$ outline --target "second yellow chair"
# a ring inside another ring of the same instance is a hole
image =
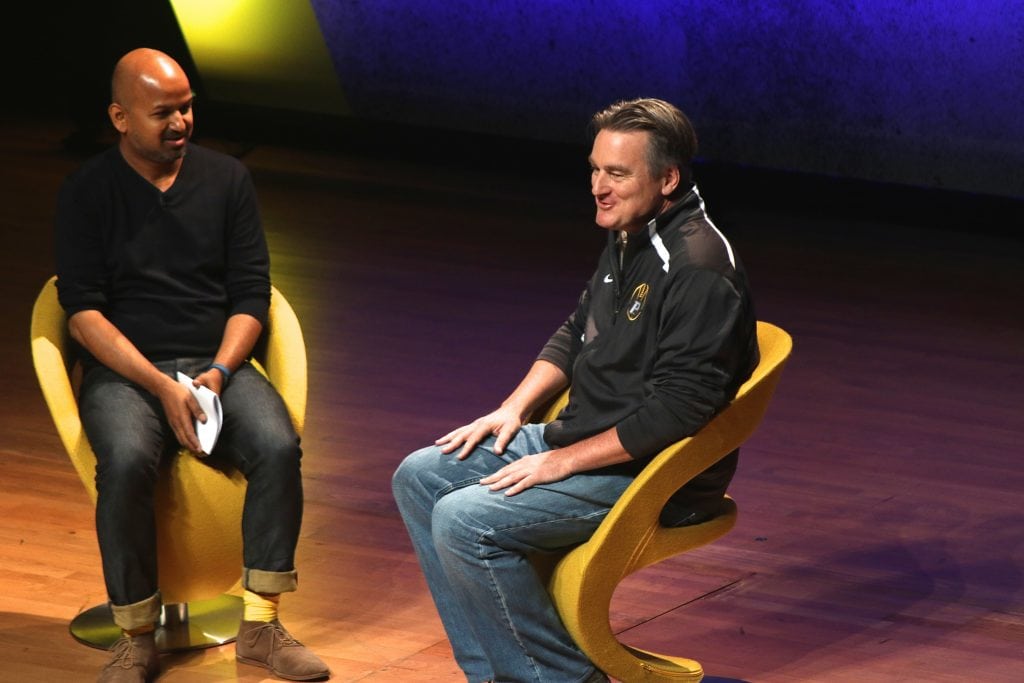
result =
[[[758,322],[757,330],[761,361],[750,379],[742,386],[733,401],[699,432],[672,445],[654,457],[630,485],[589,540],[568,552],[550,571],[551,558],[538,558],[536,563],[542,574],[551,571],[548,588],[562,621],[577,644],[599,669],[625,683],[695,681],[703,679],[703,668],[697,661],[684,657],[651,652],[623,644],[613,635],[608,614],[614,590],[626,576],[647,566],[708,543],[727,533],[736,523],[737,505],[727,496],[725,509],[712,520],[690,526],[667,528],[660,525],[659,516],[669,497],[688,481],[732,451],[752,435],[764,415],[792,348],[792,340],[784,330],[765,322]],[[555,418],[567,398],[566,393],[539,418],[545,422]]]

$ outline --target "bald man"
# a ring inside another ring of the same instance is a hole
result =
[[[153,632],[162,606],[157,586],[154,489],[162,461],[182,447],[201,453],[194,420],[206,419],[191,392],[175,379],[179,371],[221,396],[224,426],[210,457],[238,468],[248,480],[242,528],[244,611],[236,645],[237,660],[261,666],[288,680],[319,680],[330,676],[326,665],[286,632],[277,617],[279,594],[296,589],[295,553],[303,508],[299,441],[280,396],[248,360],[266,322],[270,295],[269,258],[251,175],[238,160],[193,144],[193,95],[187,75],[170,56],[152,49],[136,49],[123,56],[114,69],[109,117],[120,136],[117,145],[93,158],[66,180],[59,193],[56,223],[56,256],[59,298],[84,371],[79,403],[84,428],[97,457],[97,530],[105,582],[114,619],[123,632],[99,681],[150,681],[160,670]]]

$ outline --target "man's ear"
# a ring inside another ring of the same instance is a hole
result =
[[[673,194],[679,186],[681,178],[680,170],[677,166],[671,165],[666,168],[662,176],[661,195],[667,197]]]
[[[115,102],[108,105],[108,115],[115,129],[117,129],[119,133],[125,133],[127,126],[126,118],[128,112],[119,104]]]

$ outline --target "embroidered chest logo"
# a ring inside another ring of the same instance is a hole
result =
[[[629,321],[634,321],[638,319],[644,307],[649,291],[649,286],[645,283],[637,286],[634,290],[630,298],[626,311],[626,315]]]

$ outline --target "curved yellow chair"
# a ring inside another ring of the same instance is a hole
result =
[[[243,475],[230,468],[219,468],[183,449],[172,461],[158,483],[156,495],[159,586],[164,603],[156,643],[163,652],[219,645],[235,639],[243,607],[239,594],[242,559],[241,519],[246,485]],[[69,357],[68,336],[65,315],[57,300],[56,277],[52,277],[43,287],[32,310],[31,339],[33,361],[42,392],[60,438],[90,498],[96,502],[95,473],[96,459],[79,420],[73,359]],[[307,391],[306,353],[301,328],[292,307],[274,286],[265,334],[253,362],[270,380],[282,396],[297,431],[301,434],[305,418]],[[79,642],[106,649],[121,636],[105,603],[80,613],[71,623],[70,631]]]
[[[631,484],[590,539],[558,560],[548,580],[548,589],[565,626],[580,648],[600,670],[626,683],[700,681],[704,676],[701,664],[691,659],[646,651],[620,643],[610,629],[609,608],[615,588],[628,574],[670,557],[708,543],[727,533],[735,524],[738,509],[732,499],[727,497],[725,511],[711,520],[690,526],[670,528],[659,525],[659,515],[668,500],[681,486],[739,446],[754,432],[765,412],[792,348],[791,336],[775,325],[759,321],[757,327],[761,362],[729,406],[693,436],[677,442],[656,455]],[[542,421],[552,421],[567,399],[567,391],[542,415]],[[551,562],[538,557],[538,570],[543,576]]]

